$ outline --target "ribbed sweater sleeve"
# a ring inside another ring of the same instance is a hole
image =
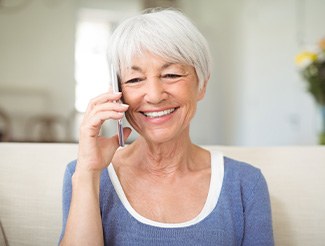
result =
[[[251,187],[246,187],[246,189],[252,189],[245,198],[244,196],[244,205],[243,209],[244,215],[244,236],[242,244],[244,246],[252,246],[256,245],[261,246],[268,246],[274,245],[273,238],[272,226],[271,211],[269,193],[268,189],[267,184],[264,177],[260,171],[256,173],[256,183]]]

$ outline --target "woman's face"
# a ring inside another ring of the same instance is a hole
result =
[[[126,115],[129,122],[136,131],[146,139],[152,142],[161,143],[169,141],[180,136],[189,130],[189,124],[195,113],[197,102],[205,95],[205,88],[199,91],[198,86],[198,79],[194,67],[182,64],[168,62],[159,57],[149,53],[144,53],[144,55],[136,57],[132,60],[131,66],[122,68],[121,73],[121,82],[124,102],[130,105]]]

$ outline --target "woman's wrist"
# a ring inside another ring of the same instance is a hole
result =
[[[78,167],[78,163],[76,169],[72,177],[72,182],[74,187],[78,187],[82,186],[84,190],[85,186],[92,187],[97,191],[99,191],[99,187],[101,171],[97,170],[88,170],[84,168]]]

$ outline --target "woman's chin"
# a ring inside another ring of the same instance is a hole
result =
[[[177,142],[181,141],[185,141],[182,136],[185,136],[186,134],[184,131],[183,134],[181,132],[174,130],[170,128],[164,128],[162,129],[157,129],[149,131],[149,130],[142,134],[141,134],[144,139],[148,142],[152,144],[157,144],[172,143],[173,141]]]

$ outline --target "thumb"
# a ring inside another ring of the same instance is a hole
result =
[[[124,127],[123,130],[123,138],[124,142],[127,140],[130,135],[132,131],[133,130],[129,127]],[[115,148],[117,149],[119,146],[119,138],[118,134],[115,135],[111,138],[114,139],[113,143]]]
[[[119,147],[119,143],[118,134],[116,134],[116,135],[110,138],[100,137],[99,139],[99,143],[102,148],[104,151],[105,155],[106,163],[109,163],[111,160],[114,154]],[[124,142],[129,137],[132,131],[131,128],[127,127],[124,127],[123,130]]]
[[[126,141],[130,135],[132,131],[133,130],[129,127],[124,127],[123,130],[123,140]]]
[[[131,133],[132,133],[132,129],[129,127],[124,127],[123,130],[124,136],[124,140],[127,140]]]
[[[115,135],[110,138],[102,137],[99,138],[99,139],[101,146],[102,146],[106,149],[108,146],[113,147],[113,149],[114,153],[119,146],[119,139],[118,134]],[[123,129],[123,133],[124,141],[128,140],[127,139],[130,135],[132,131],[133,130],[129,127],[124,127]]]
[[[112,157],[117,149],[120,147],[119,143],[118,134],[110,138],[102,137],[98,137],[99,145],[106,151],[104,152],[107,153],[108,158],[110,156]],[[127,140],[130,135],[132,131],[133,130],[129,127],[124,127],[123,130],[124,141]]]

